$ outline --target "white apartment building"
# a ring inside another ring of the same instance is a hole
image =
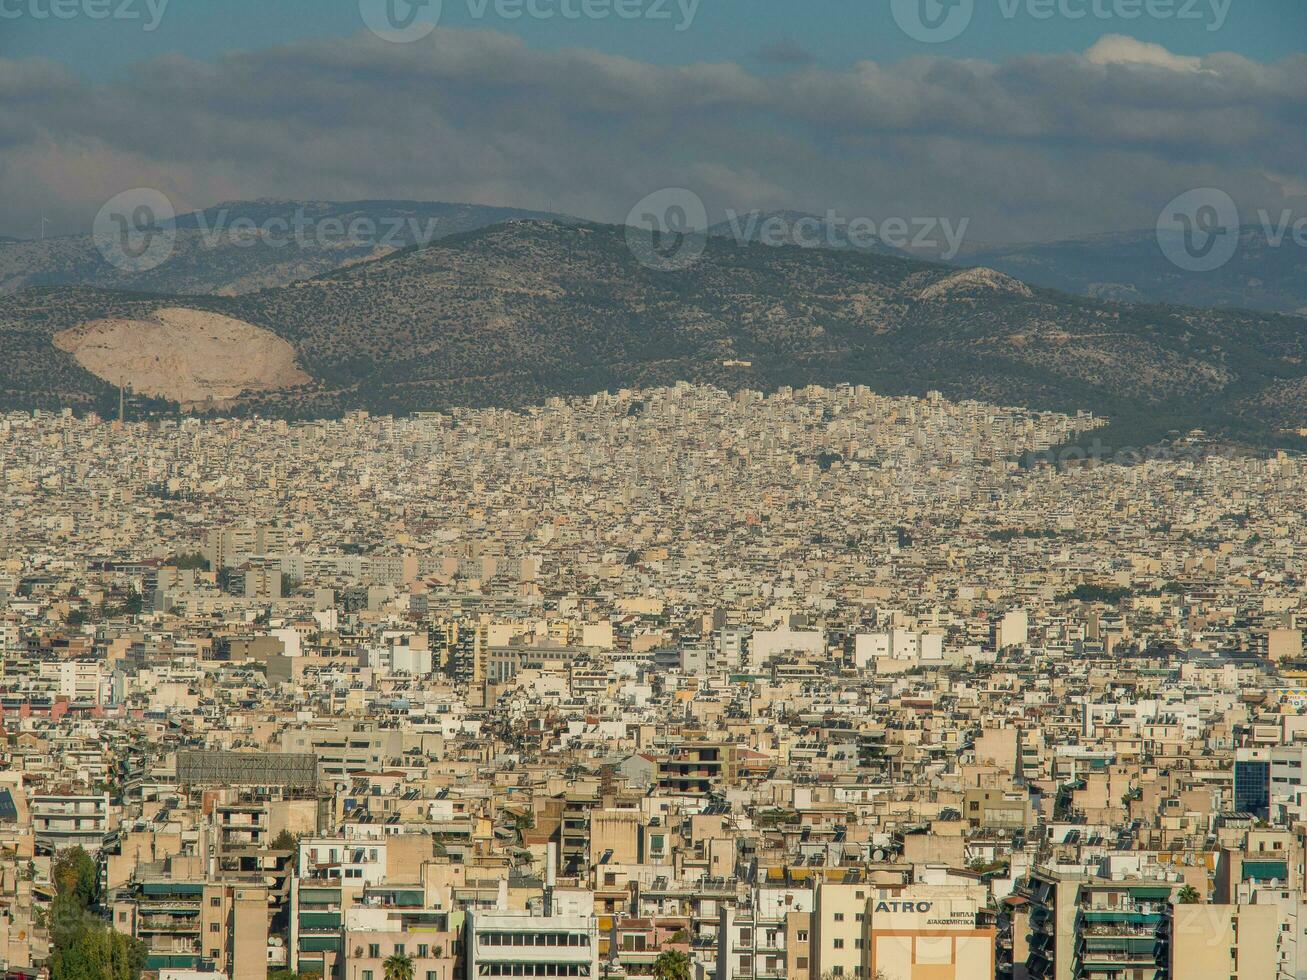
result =
[[[467,914],[467,975],[471,978],[528,977],[599,977],[598,935],[597,920],[592,916],[572,915],[536,916],[523,912],[469,910]]]
[[[91,851],[99,850],[109,829],[110,806],[108,793],[100,795],[39,795],[32,798],[30,810],[37,849],[48,853],[79,846]]]

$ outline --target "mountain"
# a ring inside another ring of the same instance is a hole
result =
[[[766,389],[781,385],[861,383],[888,394],[938,390],[948,397],[1106,415],[1115,423],[1103,436],[1108,445],[1138,445],[1197,427],[1255,444],[1293,444],[1289,435],[1307,420],[1307,337],[1299,318],[1269,314],[1113,303],[1029,286],[995,269],[967,270],[857,251],[741,245],[719,237],[700,238],[703,256],[682,271],[661,272],[637,262],[621,227],[529,221],[492,226],[288,286],[232,297],[145,296],[82,288],[42,288],[0,298],[0,399],[5,407],[115,407],[114,371],[139,371],[154,336],[182,337],[175,324],[189,323],[206,336],[246,336],[271,351],[278,337],[291,347],[281,378],[310,377],[301,383],[252,376],[243,394],[226,398],[241,381],[224,367],[222,407],[230,411],[312,418],[357,409],[394,413],[464,405],[523,406],[554,395],[690,381]],[[89,332],[128,346],[80,363],[75,353]],[[164,391],[133,381],[142,393],[163,398]]]
[[[166,227],[176,235],[171,255],[157,267],[139,272],[125,271],[106,261],[91,235],[7,242],[0,249],[0,293],[31,286],[74,285],[186,295],[212,294],[233,295],[285,284],[386,255],[403,248],[506,221],[532,218],[570,221],[565,217],[518,209],[435,202],[365,201],[344,203],[284,201],[229,202],[178,217]]]
[[[1218,308],[1240,308],[1307,315],[1307,250],[1294,242],[1291,231],[1280,240],[1275,230],[1258,225],[1241,228],[1239,245],[1232,259],[1217,271],[1199,273],[1186,272],[1171,263],[1161,251],[1154,231],[1125,232],[1050,243],[981,247],[963,252],[956,261],[961,264],[989,266],[1032,284],[1097,298],[1134,302],[1169,303]]]

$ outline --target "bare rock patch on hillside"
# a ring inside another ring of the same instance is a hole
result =
[[[129,386],[133,391],[189,405],[227,401],[243,393],[277,390],[305,384],[312,379],[297,366],[294,348],[275,334],[246,322],[210,312],[181,308],[163,308],[144,319],[101,319],[88,321],[53,336],[55,346],[69,353],[88,371],[111,384]]]

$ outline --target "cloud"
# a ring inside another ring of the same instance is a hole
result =
[[[775,74],[728,62],[666,67],[580,49],[541,52],[498,32],[441,29],[422,42],[398,46],[364,35],[225,56],[211,63],[172,56],[142,64],[114,83],[90,84],[47,62],[0,60],[0,233],[31,235],[45,217],[57,231],[87,231],[102,202],[123,189],[144,185],[165,190],[181,211],[232,199],[422,199],[516,205],[620,222],[633,204],[658,187],[689,186],[703,195],[715,220],[727,209],[835,210],[845,217],[968,218],[976,240],[1028,240],[1151,226],[1164,203],[1189,187],[1221,186],[1244,207],[1307,210],[1292,181],[1307,153],[1307,57],[1262,64],[1229,54],[1206,57],[1202,72],[1159,70],[1156,60],[1107,60],[1102,41],[1089,54],[1031,55],[997,63],[929,56],[892,64],[865,62],[840,70],[809,64]]]
[[[1175,55],[1159,44],[1145,42],[1126,36],[1113,34],[1104,36],[1087,51],[1085,57],[1092,63],[1102,65],[1118,64],[1147,65],[1179,72],[1195,72],[1203,69],[1202,58]]]

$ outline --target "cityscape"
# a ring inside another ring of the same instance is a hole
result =
[[[0,0],[0,980],[1307,980],[1307,3],[1284,0]]]
[[[4,691],[8,767],[0,802],[9,969],[37,969],[57,932],[43,905],[69,847],[97,855],[95,882],[114,927],[135,938],[151,971],[382,977],[391,956],[408,957],[417,976],[652,976],[670,953],[704,973],[734,978],[906,975],[925,959],[960,977],[1114,976],[1124,966],[1148,976],[1294,976],[1298,957],[1307,689],[1299,616],[1304,532],[1303,461],[1221,453],[1198,447],[1128,467],[1039,456],[1101,420],[927,397],[889,398],[855,386],[740,393],[686,384],[552,401],[532,411],[477,410],[303,423],[243,420],[115,420],[36,412],[0,418]]]

